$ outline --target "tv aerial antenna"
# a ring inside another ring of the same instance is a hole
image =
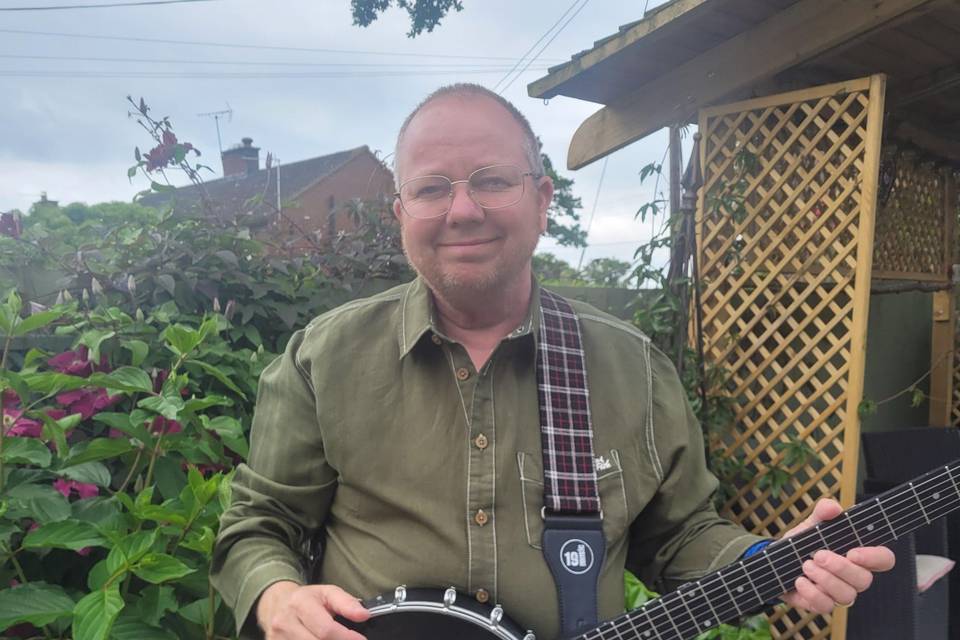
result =
[[[232,121],[233,111],[228,102],[226,104],[227,108],[224,110],[196,114],[201,117],[210,117],[214,119],[216,127],[218,139],[218,145],[221,155],[223,151],[220,127],[220,121],[222,118],[226,118],[228,123]]]

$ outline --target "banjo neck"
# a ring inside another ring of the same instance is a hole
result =
[[[649,602],[643,607],[621,615],[577,636],[573,640],[688,640],[717,625],[756,610],[791,589],[795,579],[803,574],[801,565],[818,550],[825,549],[841,554],[860,546],[883,545],[960,508],[960,459],[856,505],[838,516],[792,537],[776,541],[760,552]]]

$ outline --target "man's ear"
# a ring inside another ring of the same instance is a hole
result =
[[[540,178],[537,188],[540,232],[545,234],[547,227],[547,213],[553,199],[554,187],[552,180],[549,176],[544,176]]]
[[[393,202],[393,213],[399,224],[403,225],[403,215],[402,206],[399,197],[395,196]]]

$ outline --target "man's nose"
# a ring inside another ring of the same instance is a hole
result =
[[[451,184],[452,196],[450,207],[446,217],[448,224],[461,224],[473,222],[481,222],[484,218],[485,213],[482,207],[477,204],[470,192],[470,184],[466,181],[456,181]]]

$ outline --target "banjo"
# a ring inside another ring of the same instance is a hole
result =
[[[858,504],[838,516],[795,536],[777,541],[753,556],[733,563],[694,582],[686,583],[674,591],[575,636],[570,640],[689,640],[706,630],[755,611],[791,588],[794,580],[802,574],[802,562],[822,548],[842,554],[858,546],[883,545],[960,508],[960,459]],[[373,615],[364,623],[341,622],[372,640],[411,640],[442,638],[462,640],[536,640],[534,633],[523,629],[511,620],[500,605],[485,605],[455,590],[411,589],[401,586],[392,593],[381,595],[364,603]]]

